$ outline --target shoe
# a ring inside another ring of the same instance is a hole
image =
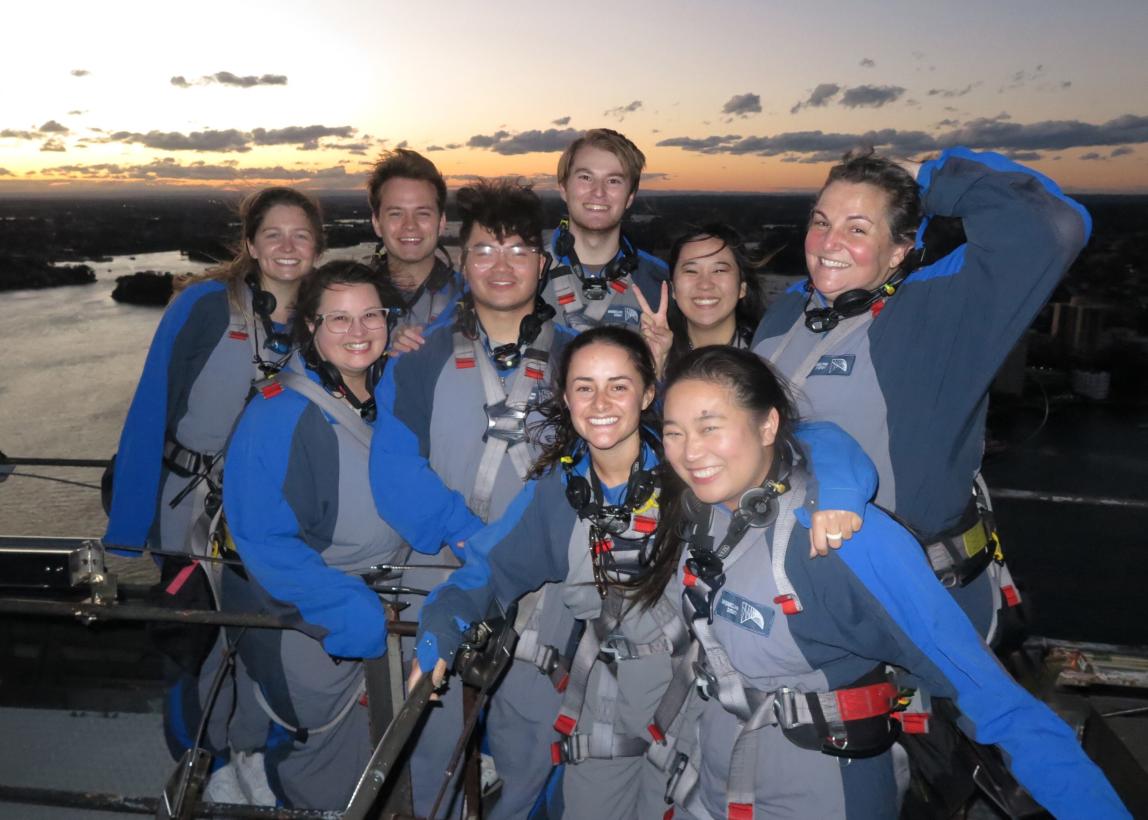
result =
[[[235,752],[233,758],[238,776],[238,783],[246,798],[247,803],[254,806],[275,807],[277,803],[277,798],[270,786],[266,772],[264,755],[262,751],[253,752]]]
[[[203,798],[206,802],[244,805],[249,804],[249,800],[241,788],[234,761],[231,761],[211,774],[203,794]]]

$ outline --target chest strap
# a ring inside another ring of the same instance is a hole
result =
[[[321,410],[332,418],[352,436],[354,440],[369,451],[373,432],[371,426],[367,424],[359,414],[344,401],[330,394],[327,390],[304,375],[286,370],[269,379],[256,383],[256,389],[265,399],[274,397],[285,387],[290,388],[318,406]]]
[[[866,310],[863,314],[842,320],[835,328],[820,336],[809,352],[796,369],[786,375],[793,391],[800,391],[807,380],[814,366],[831,348],[863,330],[867,330],[873,321],[873,315]],[[770,362],[776,365],[791,343],[802,334],[811,333],[804,324],[803,315],[799,315],[774,350],[767,357]]]
[[[568,268],[564,272],[555,274],[551,280],[554,286],[556,299],[570,326],[585,329],[600,323],[617,295],[625,293],[632,286],[632,278],[628,275],[607,282],[604,298],[590,301],[584,300],[581,293],[581,284],[574,272]]]
[[[661,597],[647,613],[656,623],[662,634],[650,642],[638,643],[627,638],[620,630],[627,612],[625,596],[615,587],[610,586],[599,617],[590,621],[576,651],[555,728],[565,738],[552,746],[552,758],[555,763],[566,762],[576,763],[588,758],[605,759],[642,756],[654,738],[634,737],[618,730],[616,708],[618,697],[617,666],[619,662],[665,654],[677,661],[686,654],[690,646],[689,634],[676,606],[666,597]],[[599,679],[595,715],[585,715],[584,710],[589,680],[594,666],[600,662],[606,665]]]
[[[471,340],[456,330],[453,337],[455,366],[459,369],[477,368],[481,377],[485,401],[484,408],[487,418],[487,430],[484,436],[485,445],[467,502],[472,512],[484,522],[489,520],[492,497],[499,469],[505,456],[509,456],[518,477],[524,481],[533,463],[533,453],[526,439],[526,418],[529,411],[529,400],[536,386],[545,382],[549,372],[549,352],[554,338],[554,325],[548,322],[543,327],[533,346],[527,348],[516,370],[517,375],[508,395],[495,367],[478,340]]]

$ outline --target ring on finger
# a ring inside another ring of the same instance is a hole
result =
[[[835,533],[826,533],[825,538],[832,540],[840,540],[844,537],[842,532],[837,532]]]

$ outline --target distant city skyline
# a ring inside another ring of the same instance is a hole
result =
[[[1148,193],[1148,62],[1144,53],[1148,6],[1143,0],[1102,0],[1090,5],[1064,0],[971,0],[958,4],[831,0],[803,5],[749,0],[635,2],[594,0],[543,7],[529,2],[404,4],[356,1],[225,3],[209,0],[185,6],[66,0],[7,9],[0,122],[0,195],[34,191],[201,186],[232,189],[277,183],[332,190],[357,190],[381,150],[405,145],[431,157],[455,188],[473,176],[519,175],[551,188],[559,150],[580,132],[593,127],[616,127],[648,155],[645,190],[788,192],[816,189],[830,163],[855,144],[872,143],[882,152],[919,158],[954,144],[1001,151],[1048,174],[1069,191]]]

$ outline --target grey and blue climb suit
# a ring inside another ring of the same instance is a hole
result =
[[[378,512],[417,552],[443,563],[443,570],[411,570],[405,575],[407,584],[427,589],[442,581],[456,564],[453,549],[485,523],[467,507],[486,445],[487,422],[486,399],[477,361],[459,362],[454,354],[454,326],[443,322],[429,333],[424,347],[401,357],[388,368],[376,390],[378,413],[370,463],[371,483]],[[531,664],[520,661],[512,665],[492,697],[486,722],[486,734],[503,786],[491,819],[524,817],[539,796],[550,770],[549,745],[556,737],[552,725],[561,697],[548,677]],[[461,724],[460,685],[447,691],[440,708],[433,709],[412,755],[411,766],[416,815],[425,815],[430,808]],[[557,595],[547,595],[539,612],[538,636],[541,644],[563,648],[570,640],[575,625]],[[509,456],[501,458],[489,498],[490,520],[499,517],[524,484]],[[530,378],[538,381],[526,406],[535,407],[549,394],[549,373],[532,372],[524,364],[500,374],[508,395],[518,379]],[[554,362],[574,332],[547,321],[542,333],[554,332],[548,360]],[[482,333],[475,345],[479,356],[489,356],[489,346]],[[530,425],[541,418],[531,411],[526,423]],[[404,617],[418,616],[415,606]]]
[[[913,271],[896,292],[876,309],[845,320],[825,335],[807,330],[802,319],[808,295],[803,284],[795,285],[765,313],[752,347],[798,387],[796,394],[801,418],[833,421],[851,434],[874,460],[880,477],[876,502],[906,522],[927,544],[956,525],[970,503],[972,484],[981,462],[989,386],[1008,353],[1030,324],[1088,238],[1092,222],[1084,208],[1061,192],[1054,182],[999,155],[952,148],[922,166],[918,178],[925,214],[962,218],[967,242],[937,261]],[[1000,602],[992,569],[953,594],[982,634],[991,634]]]
[[[803,609],[788,616],[774,600],[780,590],[771,564],[777,548],[771,540],[782,519],[767,529],[750,529],[724,563],[725,582],[716,601],[711,630],[745,685],[767,693],[787,686],[803,692],[823,692],[852,685],[882,661],[904,667],[936,694],[954,699],[963,715],[962,726],[982,744],[999,744],[1016,779],[1055,816],[1065,818],[1126,818],[1130,816],[1098,768],[1084,755],[1071,728],[1010,678],[934,575],[915,539],[879,509],[869,506],[863,528],[840,549],[814,561],[808,558],[808,533],[811,512],[820,506],[813,480],[806,485],[806,503],[797,510],[784,559],[784,571]],[[846,760],[795,746],[776,725],[765,725],[756,732],[756,774],[751,777],[753,817],[896,818],[897,797],[889,751],[872,758]],[[733,746],[742,724],[714,698],[709,699],[698,723],[699,785],[684,806],[675,806],[675,817],[727,818]],[[714,505],[709,532],[719,544],[731,520],[729,509]]]
[[[606,298],[598,302],[581,299],[581,284],[571,268],[569,259],[559,256],[554,247],[558,234],[557,228],[552,236],[549,249],[555,261],[542,292],[543,299],[556,310],[555,321],[580,332],[600,324],[625,326],[637,331],[640,323],[641,309],[631,289],[635,284],[649,304],[655,308],[659,305],[661,283],[669,281],[669,272],[665,262],[646,252],[632,247],[629,239],[623,235],[619,240],[634,250],[639,264],[632,275],[626,275],[607,288]]]
[[[404,549],[403,541],[376,513],[368,479],[369,450],[322,407],[288,387],[273,395],[256,394],[240,420],[226,455],[224,494],[226,520],[251,582],[245,584],[229,570],[226,575],[229,604],[286,615],[298,623],[294,630],[248,629],[239,641],[239,651],[259,689],[264,712],[282,726],[305,731],[266,752],[269,783],[287,806],[329,809],[344,807],[371,753],[367,711],[360,699],[365,683],[360,659],[380,657],[386,650],[386,614],[377,594],[360,577],[378,563],[398,561]],[[294,357],[290,369],[318,383],[317,376]]]

